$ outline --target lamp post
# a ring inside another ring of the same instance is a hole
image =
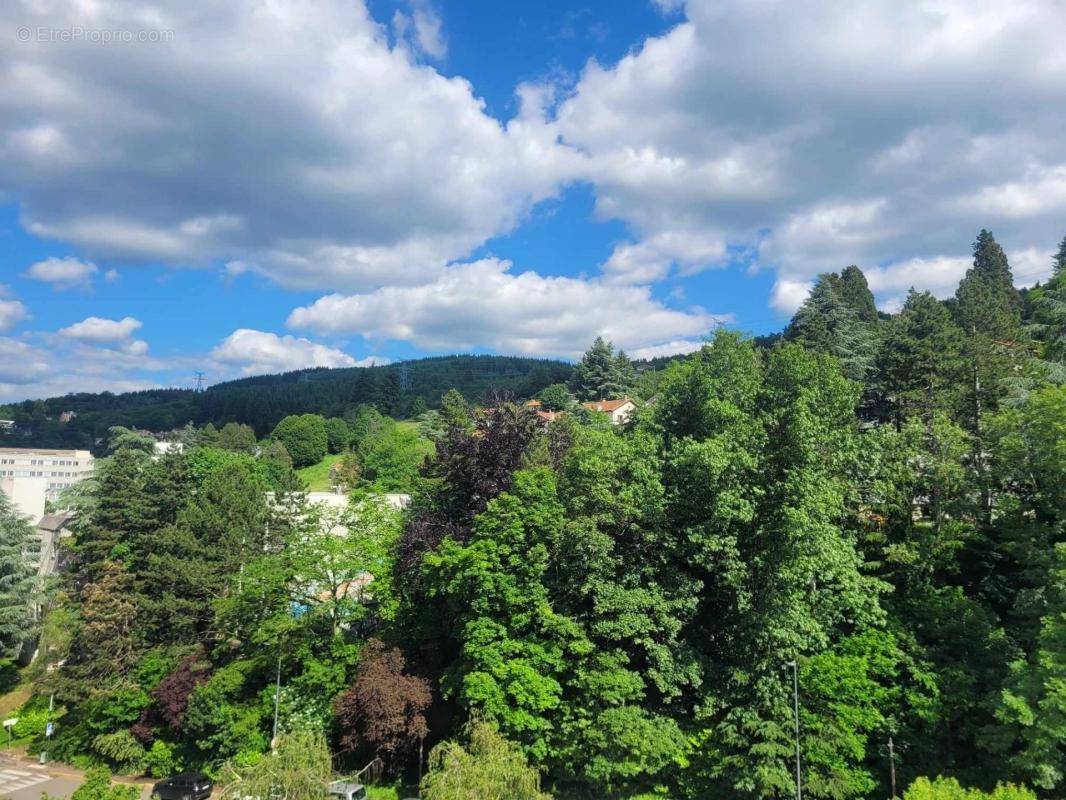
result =
[[[796,660],[792,660],[783,665],[787,668],[791,668],[793,680],[794,717],[795,731],[795,744],[796,748],[795,761],[796,800],[802,800],[801,769],[800,732],[798,695],[798,666]]]
[[[282,660],[280,645],[278,651],[278,656],[274,704],[274,710],[273,729],[271,743],[271,751],[275,750],[277,745],[280,692],[281,666]]]

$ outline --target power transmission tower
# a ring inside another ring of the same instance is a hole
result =
[[[412,387],[412,382],[409,367],[405,364],[400,365],[399,380],[401,391],[409,391]]]
[[[195,392],[199,393],[204,391],[204,383],[205,373],[201,371],[195,372],[196,377],[196,381]]]

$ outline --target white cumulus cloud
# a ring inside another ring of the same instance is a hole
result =
[[[205,0],[158,0],[147,10],[135,3],[96,4],[70,0],[42,3],[17,0],[0,5],[0,35],[11,45],[0,48],[0,184],[22,202],[24,226],[33,233],[73,243],[90,257],[185,266],[238,262],[287,286],[353,290],[426,280],[439,267],[515,226],[533,203],[553,195],[581,157],[556,143],[550,130],[519,117],[505,124],[488,115],[467,79],[445,76],[418,61],[407,41],[434,58],[446,52],[440,18],[425,0],[409,4],[407,38],[396,45],[360,0],[209,2]],[[17,27],[68,29],[76,24],[88,29],[171,29],[174,40],[103,48],[16,41]]]
[[[273,333],[243,328],[235,331],[211,350],[211,357],[225,367],[238,368],[244,375],[290,371],[311,367],[349,367],[362,365],[351,356],[340,350],[290,335],[280,336]]]
[[[486,259],[471,263],[450,265],[434,282],[415,287],[387,287],[368,293],[351,295],[331,294],[292,312],[287,323],[292,327],[326,333],[358,333],[370,339],[402,340],[430,350],[460,350],[482,345],[502,353],[578,356],[598,334],[610,338],[617,346],[632,350],[681,338],[706,335],[722,318],[701,310],[678,311],[655,300],[647,287],[622,286],[564,277],[545,277],[531,271],[513,275],[509,261]]]
[[[979,228],[990,227],[1010,253],[1049,249],[1062,238],[1066,200],[1066,61],[1059,34],[1066,26],[1066,6],[1056,0],[939,0],[800,3],[777,0],[743,3],[691,0],[660,5],[683,9],[686,19],[663,35],[651,37],[615,64],[591,62],[548,126],[586,156],[583,176],[595,186],[597,215],[627,222],[636,238],[619,246],[603,267],[613,281],[654,282],[672,269],[686,272],[719,266],[725,246],[758,254],[753,267],[776,269],[779,279],[770,303],[783,312],[794,307],[815,274],[854,263],[876,271],[885,286],[914,279],[919,288],[937,289],[945,271],[913,272],[915,262],[942,265],[965,257]]]
[[[75,288],[84,288],[89,286],[98,269],[94,264],[71,257],[60,258],[52,257],[32,264],[25,272],[24,276],[31,279],[49,283],[57,290],[65,290]]]
[[[61,329],[60,334],[85,341],[100,343],[112,343],[124,341],[130,338],[134,332],[142,326],[141,321],[129,316],[115,320],[91,316],[81,321]]]
[[[29,311],[22,302],[10,296],[7,287],[0,283],[0,333],[9,330],[22,321],[29,318]]]

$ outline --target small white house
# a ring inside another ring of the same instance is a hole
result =
[[[616,425],[622,424],[629,420],[636,408],[634,401],[627,397],[623,398],[588,402],[581,404],[587,409],[598,412],[606,413],[610,416],[611,424]]]

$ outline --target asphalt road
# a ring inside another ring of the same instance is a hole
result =
[[[0,797],[16,800],[39,800],[44,792],[53,796],[68,797],[80,783],[78,779],[53,775],[44,767],[28,765],[5,758],[0,764]]]
[[[0,798],[6,800],[40,800],[43,793],[60,798],[69,798],[73,792],[83,781],[83,773],[67,765],[53,764],[42,766],[27,758],[5,753],[0,755]],[[142,797],[147,795],[150,785],[144,785],[141,790]]]

